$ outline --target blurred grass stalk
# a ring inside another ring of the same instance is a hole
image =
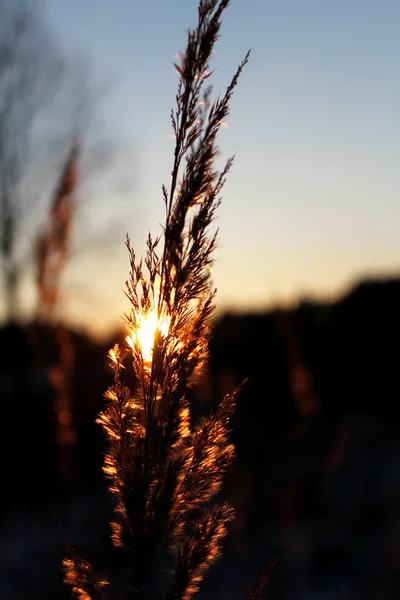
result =
[[[59,309],[61,290],[61,277],[65,267],[69,249],[70,232],[73,222],[76,206],[76,191],[78,180],[79,145],[76,139],[72,142],[70,152],[63,169],[50,211],[48,228],[37,237],[36,248],[38,307],[38,321],[44,324],[53,326],[58,348],[58,362],[50,368],[49,375],[55,392],[54,407],[54,426],[53,437],[59,449],[59,473],[62,485],[68,483],[72,475],[72,447],[77,439],[73,424],[71,389],[74,368],[75,350],[70,334],[60,321]]]
[[[175,143],[170,186],[161,188],[166,212],[163,235],[154,239],[149,233],[144,260],[138,260],[128,238],[127,243],[131,268],[125,291],[132,307],[125,316],[128,332],[124,347],[115,346],[109,353],[110,364],[114,372],[114,382],[106,394],[107,403],[98,420],[105,432],[108,442],[103,469],[110,482],[109,488],[115,499],[115,514],[111,524],[113,545],[121,563],[116,584],[112,567],[98,575],[92,563],[81,559],[73,549],[64,561],[65,581],[80,600],[113,597],[115,586],[123,590],[122,597],[140,600],[157,596],[169,600],[187,600],[195,594],[206,571],[219,555],[227,524],[233,517],[233,508],[224,502],[215,502],[214,496],[220,491],[224,474],[234,455],[233,445],[229,441],[229,422],[234,409],[238,388],[223,398],[215,413],[193,424],[187,394],[189,388],[195,386],[208,357],[209,321],[214,308],[215,291],[212,286],[211,269],[217,234],[209,231],[220,202],[220,195],[233,159],[228,160],[222,172],[217,172],[214,165],[219,152],[216,140],[220,127],[225,125],[231,98],[239,77],[249,57],[249,52],[238,68],[224,95],[211,100],[212,88],[208,83],[211,57],[220,32],[222,15],[230,0],[199,0],[197,28],[189,30],[186,50],[175,67],[179,75],[175,109],[170,112]],[[132,367],[137,384],[134,390],[125,383],[124,374]]]

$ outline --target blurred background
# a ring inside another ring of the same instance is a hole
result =
[[[238,456],[227,478],[225,493],[237,509],[222,558],[205,581],[199,598],[242,598],[253,573],[282,547],[288,551],[272,576],[266,597],[276,600],[391,600],[400,596],[400,425],[396,408],[399,397],[400,213],[399,36],[400,4],[395,0],[284,1],[236,0],[227,11],[215,58],[214,91],[221,92],[250,46],[253,52],[235,93],[227,128],[220,131],[221,165],[236,154],[216,223],[220,230],[214,273],[218,294],[209,370],[191,404],[196,417],[247,376],[232,429]],[[101,469],[103,440],[95,419],[112,376],[104,364],[107,350],[125,334],[121,315],[130,308],[123,291],[129,268],[126,233],[140,256],[149,228],[155,236],[163,219],[162,183],[168,185],[173,149],[169,118],[178,80],[172,64],[185,45],[187,28],[196,22],[197,0],[148,1],[120,0],[0,0],[0,376],[1,430],[0,596],[8,599],[65,598],[60,567],[66,540],[101,564],[109,559],[108,523],[111,507]]]

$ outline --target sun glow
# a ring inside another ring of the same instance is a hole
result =
[[[140,345],[143,359],[145,363],[151,363],[153,353],[154,339],[157,331],[161,333],[162,336],[167,336],[169,331],[170,318],[161,319],[157,319],[156,309],[154,310],[145,317],[143,315],[139,315],[138,320],[139,325],[132,335],[127,337],[127,341],[132,347],[134,338],[139,345]]]

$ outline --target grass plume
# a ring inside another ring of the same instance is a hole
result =
[[[78,141],[74,140],[59,180],[50,209],[49,222],[47,230],[39,235],[36,241],[36,260],[37,272],[36,279],[38,294],[38,315],[41,321],[48,321],[53,316],[59,302],[60,288],[60,280],[68,257],[71,227],[73,222],[76,205],[75,195],[78,182],[78,170],[79,150]]]
[[[130,260],[130,271],[126,291],[131,307],[125,317],[128,333],[124,347],[115,346],[109,353],[110,364],[114,372],[114,382],[106,394],[107,404],[98,419],[109,439],[103,467],[116,502],[115,517],[111,524],[113,545],[122,550],[126,567],[124,571],[126,598],[141,600],[155,595],[152,586],[156,565],[168,565],[169,573],[157,594],[166,600],[187,600],[195,594],[206,571],[219,555],[227,524],[233,517],[233,509],[226,503],[216,504],[213,499],[221,487],[224,475],[235,451],[229,440],[229,421],[234,410],[238,388],[223,398],[215,413],[193,425],[186,391],[195,384],[207,360],[211,315],[214,309],[215,291],[212,286],[211,269],[217,234],[210,234],[210,227],[220,202],[222,187],[234,159],[229,159],[220,173],[214,166],[218,155],[217,136],[229,113],[229,104],[240,75],[249,57],[249,52],[238,68],[224,94],[212,100],[212,88],[209,84],[211,55],[220,33],[222,15],[230,0],[199,0],[197,28],[189,30],[186,50],[175,67],[179,75],[176,108],[170,113],[175,143],[170,185],[161,187],[166,214],[162,237],[153,238],[149,233],[145,258],[138,260],[128,238],[127,244]],[[91,565],[72,554],[65,561],[66,581],[79,599],[107,597],[106,577],[96,577]],[[124,381],[124,369],[133,367],[137,385],[133,390]]]

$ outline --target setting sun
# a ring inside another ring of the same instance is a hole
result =
[[[169,328],[169,319],[165,319],[157,320],[156,312],[154,310],[146,317],[140,314],[139,321],[139,325],[136,331],[132,334],[140,345],[144,362],[147,363],[151,362],[153,352],[154,338],[157,330],[164,336],[168,335]],[[132,345],[132,338],[128,335],[127,340],[130,345]]]

